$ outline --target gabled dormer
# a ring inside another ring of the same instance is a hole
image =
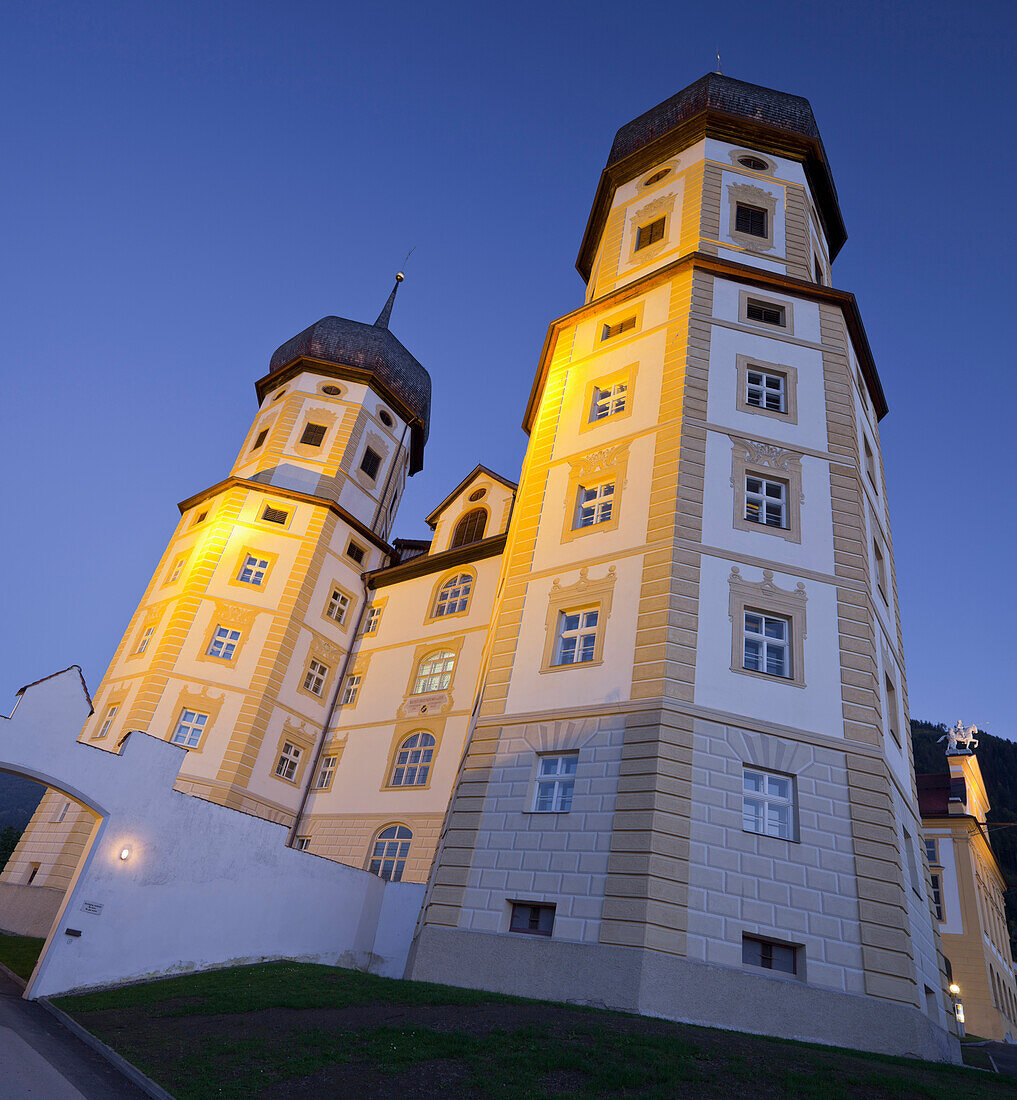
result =
[[[425,520],[435,533],[429,551],[432,555],[471,544],[480,540],[503,534],[507,531],[515,495],[517,484],[479,464]]]

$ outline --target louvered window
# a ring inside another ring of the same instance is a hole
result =
[[[736,207],[736,231],[763,238],[767,238],[767,211],[761,208],[738,203]]]
[[[327,430],[326,426],[312,423],[307,423],[300,440],[300,444],[316,447],[320,446],[323,441]]]
[[[635,249],[637,251],[650,245],[663,238],[664,234],[665,219],[662,217],[657,219],[645,226],[641,227],[637,230],[637,239]]]
[[[258,435],[255,442],[251,448],[252,452],[258,450],[264,443],[268,435],[269,429],[263,429]]]
[[[381,465],[381,456],[376,453],[372,448],[366,447],[360,466],[361,470],[370,478],[376,478]]]
[[[365,550],[357,544],[351,541],[347,547],[346,554],[349,558],[358,564],[362,564],[365,556]]]
[[[262,515],[262,520],[282,525],[286,523],[289,515],[286,511],[269,506],[266,506]]]
[[[756,300],[749,299],[746,308],[746,316],[750,320],[778,326],[785,327],[785,311],[784,307]]]
[[[602,340],[606,340],[621,334],[636,327],[636,317],[632,316],[614,324],[604,324],[602,335]]]

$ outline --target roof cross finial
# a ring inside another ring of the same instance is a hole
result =
[[[375,327],[388,328],[396,295],[399,285],[405,278],[404,272],[400,270],[396,274],[393,288],[375,323]],[[408,253],[404,260],[403,267],[405,267],[410,256],[415,249],[415,245]]]

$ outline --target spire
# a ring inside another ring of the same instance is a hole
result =
[[[400,270],[395,277],[395,284],[375,323],[375,327],[388,328],[392,310],[399,285],[404,279],[404,274]]]

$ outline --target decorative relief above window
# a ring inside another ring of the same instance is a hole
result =
[[[737,183],[728,185],[730,216],[728,233],[732,241],[752,251],[768,251],[774,248],[774,222],[777,204],[777,197],[763,189],[750,184]]]
[[[804,669],[804,640],[806,636],[806,593],[804,583],[798,582],[794,590],[783,590],[773,582],[773,570],[763,569],[763,581],[753,582],[742,577],[739,566],[733,566],[729,578],[729,615],[732,625],[732,647],[731,670],[737,673],[805,688]]]
[[[763,531],[780,536],[790,542],[801,543],[801,505],[805,502],[802,488],[801,453],[731,435],[732,447],[732,470],[730,482],[734,490],[733,526],[739,530],[754,532]],[[776,492],[778,487],[783,487],[783,493]]]

